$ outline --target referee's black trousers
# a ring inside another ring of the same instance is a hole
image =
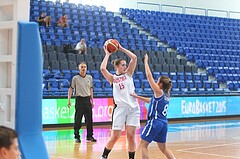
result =
[[[84,114],[84,116],[87,129],[87,138],[91,138],[93,135],[93,127],[92,110],[92,105],[90,101],[90,97],[83,97],[77,96],[75,102],[75,110],[74,127],[74,134],[76,139],[78,139],[80,138],[79,131],[81,129],[82,125],[82,118]]]

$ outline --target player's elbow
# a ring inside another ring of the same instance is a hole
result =
[[[103,67],[100,67],[100,69],[101,73],[105,73],[107,69]]]
[[[72,91],[72,87],[69,87],[68,92],[71,93]]]
[[[151,100],[149,99],[148,98],[146,102],[149,103],[150,103]]]
[[[136,64],[137,64],[137,56],[135,54],[134,57],[131,57],[131,61],[129,62]]]
[[[132,60],[138,61],[137,60],[137,56],[134,54],[132,58]]]

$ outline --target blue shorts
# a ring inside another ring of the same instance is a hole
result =
[[[168,124],[165,122],[158,120],[154,119],[150,119],[152,120],[148,120],[143,130],[142,129],[141,138],[142,139],[150,143],[153,141],[161,143],[166,143],[167,133],[168,128]]]

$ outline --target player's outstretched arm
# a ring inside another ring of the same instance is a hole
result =
[[[151,98],[140,96],[134,93],[130,95],[141,100],[147,103],[150,103]]]
[[[160,88],[158,84],[155,82],[150,69],[148,63],[148,55],[146,54],[144,59],[144,63],[146,76],[149,82],[150,86],[152,89],[155,95],[156,96],[160,96],[162,93]]]

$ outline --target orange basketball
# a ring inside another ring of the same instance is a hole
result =
[[[109,39],[108,41],[107,39],[106,47],[108,51],[108,52],[112,53],[116,52],[119,48],[119,42],[115,39]]]

